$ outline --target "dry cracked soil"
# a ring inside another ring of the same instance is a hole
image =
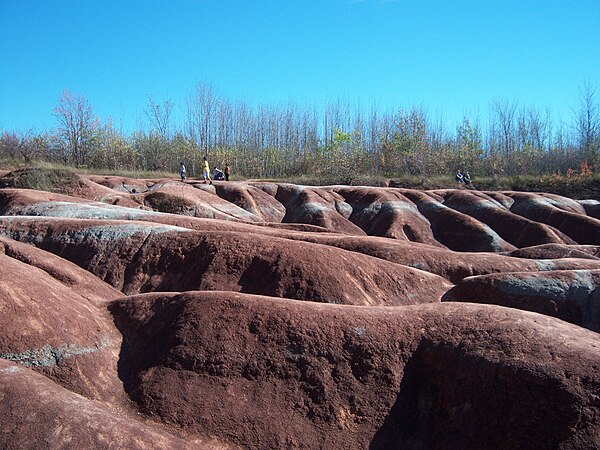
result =
[[[77,175],[53,192],[24,188],[20,180],[33,174],[29,168],[0,175],[0,448],[253,449],[301,448],[306,449],[600,449],[600,203],[597,198],[580,201],[545,193],[489,192],[461,189],[426,191],[393,188],[342,186],[313,187],[267,182],[215,182],[214,186],[192,181]]]

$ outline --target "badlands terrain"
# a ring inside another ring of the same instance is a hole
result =
[[[597,199],[577,201],[547,193],[485,192],[464,189],[425,191],[392,188],[342,186],[312,187],[262,182],[215,182],[214,186],[192,181],[73,175],[49,184],[48,190],[24,189],[26,179],[46,176],[36,168],[0,173],[0,448],[257,449],[291,448],[362,449],[600,448],[600,203]]]

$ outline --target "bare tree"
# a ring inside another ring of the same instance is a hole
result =
[[[600,105],[596,88],[592,86],[589,82],[586,82],[580,92],[580,106],[576,116],[576,123],[575,123],[580,150],[583,154],[584,159],[591,164],[598,163],[600,148]]]
[[[199,83],[193,93],[188,97],[187,104],[187,128],[189,137],[193,138],[204,151],[204,156],[208,158],[208,153],[211,142],[211,136],[216,108],[219,103],[211,83]]]
[[[152,96],[148,96],[148,103],[145,112],[150,122],[152,130],[167,140],[170,134],[172,106],[173,106],[171,100],[167,99],[163,101],[162,105],[155,102]]]
[[[0,158],[7,158],[11,160],[14,160],[18,158],[18,156],[22,154],[22,150],[26,144],[26,138],[13,131],[13,132],[4,131],[0,136]]]
[[[0,133],[0,157],[28,160],[38,158],[110,168],[142,167],[151,170],[171,168],[182,160],[189,161],[192,172],[199,159],[210,152],[213,164],[228,162],[241,176],[260,177],[280,177],[305,175],[327,176],[334,173],[340,176],[352,168],[352,177],[375,173],[390,176],[402,174],[444,174],[451,167],[467,167],[483,174],[548,174],[577,168],[583,161],[600,168],[600,107],[598,93],[588,82],[582,89],[570,124],[532,107],[517,107],[516,100],[490,103],[489,119],[471,115],[454,125],[446,123],[442,115],[431,118],[422,106],[397,111],[393,108],[381,110],[375,105],[363,109],[360,102],[341,98],[320,106],[313,105],[254,103],[238,99],[234,101],[215,93],[210,83],[200,83],[188,96],[183,118],[184,129],[177,124],[171,100],[157,101],[150,95],[144,112],[147,120],[138,124],[138,131],[125,136],[104,121],[100,123],[86,100],[65,91],[54,111],[60,126],[51,133],[35,135],[28,133]]]
[[[65,89],[58,105],[54,110],[54,115],[59,120],[58,136],[64,146],[70,160],[77,166],[85,164],[90,152],[93,150],[97,133],[99,126],[99,120],[94,114],[91,106],[87,100],[82,96],[75,96],[69,91]]]
[[[504,102],[496,102],[494,105],[494,110],[497,117],[500,130],[500,137],[501,147],[504,152],[507,159],[510,159],[511,154],[515,151],[515,115],[517,108],[517,102],[502,101]]]

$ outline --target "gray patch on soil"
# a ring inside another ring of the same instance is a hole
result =
[[[161,214],[157,212],[132,208],[118,206],[97,202],[86,204],[53,201],[49,202],[43,202],[36,204],[12,209],[11,215],[40,216],[46,216],[68,218],[95,219],[136,220]]]
[[[383,204],[376,202],[372,203],[358,212],[362,215],[371,216],[376,216],[374,215],[378,214],[381,209],[382,205]]]
[[[326,205],[320,203],[314,202],[307,202],[300,207],[301,210],[303,210],[308,213],[316,213],[324,211],[328,211],[332,209]]]
[[[411,203],[399,201],[391,201],[387,202],[374,202],[362,209],[356,212],[362,216],[374,217],[380,213],[389,214],[393,214],[407,211],[413,214],[415,218],[428,223],[427,219],[421,215],[417,207]]]
[[[494,200],[479,200],[469,203],[461,203],[459,208],[454,208],[462,212],[471,216],[479,212],[494,210],[506,210],[506,208],[498,202]]]
[[[97,240],[114,240],[127,239],[137,234],[141,234],[147,236],[174,231],[179,232],[191,232],[192,230],[175,226],[163,225],[153,226],[155,225],[148,226],[136,224],[125,224],[121,225],[116,225],[94,226],[70,232],[69,234],[75,241],[82,241],[90,239]]]
[[[366,327],[362,326],[358,326],[353,328],[353,331],[356,336],[360,337],[364,336],[367,330]]]
[[[577,200],[578,203],[582,205],[599,206],[600,206],[600,201],[591,199],[587,199],[583,200]]]
[[[391,201],[387,202],[382,202],[382,209],[390,210],[393,211],[408,210],[420,216],[420,214],[417,208],[414,204],[408,202],[396,201]]]
[[[554,261],[550,260],[537,260],[535,261],[540,271],[550,271],[554,270],[556,266],[555,265]]]
[[[0,369],[0,372],[5,373],[16,373],[21,371],[22,369],[17,366],[10,366],[2,369]]]
[[[501,237],[490,227],[488,225],[482,224],[483,226],[483,230],[488,237],[489,237],[491,242],[490,243],[491,247],[494,252],[500,252],[502,249],[502,243],[503,241]]]
[[[499,291],[506,294],[527,297],[545,297],[561,303],[567,302],[575,302],[580,308],[582,320],[581,325],[595,331],[600,331],[600,289],[594,281],[592,273],[588,270],[574,270],[572,280],[562,280],[549,276],[524,276],[520,278],[510,275],[496,285]]]
[[[441,211],[450,209],[449,207],[439,202],[432,200],[429,200],[421,202],[421,206],[425,211],[430,212],[439,212]]]
[[[58,347],[47,345],[39,349],[31,349],[16,353],[4,353],[0,354],[0,358],[6,359],[20,364],[26,367],[51,367],[59,364],[61,360],[75,356],[89,354],[98,352],[105,348],[109,345],[109,340],[106,336],[99,343],[91,347],[81,347],[74,344],[65,344]]]
[[[338,213],[342,215],[344,218],[348,219],[352,213],[353,209],[351,205],[344,201],[336,201],[335,203],[335,207]]]

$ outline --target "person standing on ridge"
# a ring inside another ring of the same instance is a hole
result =
[[[462,172],[460,171],[462,170],[457,170],[457,172],[455,176],[456,181],[459,183],[463,183],[464,181],[464,177]]]
[[[204,184],[208,183],[206,182],[208,181],[212,186],[212,181],[210,177],[210,167],[206,157],[203,157],[203,166],[202,171],[203,169]]]
[[[183,162],[181,162],[180,173],[182,183],[183,182],[185,181],[186,177],[186,170],[185,166]]]
[[[224,170],[225,177],[225,181],[229,181],[230,174],[231,170],[228,164],[226,162]]]

